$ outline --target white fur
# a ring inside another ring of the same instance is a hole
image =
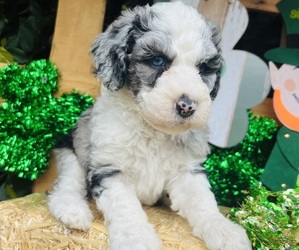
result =
[[[77,159],[75,155],[71,153],[69,149],[65,149],[56,152],[57,161],[59,165],[59,177],[55,186],[53,190],[54,195],[49,196],[48,203],[49,209],[52,214],[56,218],[60,220],[65,224],[78,229],[87,230],[90,226],[91,221],[93,220],[93,216],[88,206],[86,198],[86,192],[85,173],[83,168],[79,164]]]
[[[73,132],[74,142],[74,152],[70,149],[57,149],[57,160],[60,176],[49,197],[49,208],[52,214],[68,226],[86,230],[93,219],[86,200],[86,186],[90,189],[98,209],[103,213],[109,232],[110,249],[116,250],[121,249],[137,250],[146,249],[161,250],[161,243],[154,230],[153,226],[149,224],[141,205],[153,205],[161,198],[169,196],[171,208],[187,219],[195,236],[204,240],[210,250],[249,250],[251,246],[244,229],[230,221],[220,214],[213,194],[207,179],[200,164],[205,161],[209,152],[207,120],[209,116],[211,104],[210,93],[214,87],[217,75],[211,75],[205,83],[196,66],[218,53],[216,47],[211,40],[212,34],[204,19],[194,10],[180,3],[154,5],[151,9],[139,9],[139,15],[150,15],[150,10],[159,15],[146,25],[153,29],[137,39],[131,57],[132,62],[140,57],[138,46],[146,51],[148,45],[154,44],[155,49],[160,48],[161,53],[174,58],[169,69],[165,70],[155,81],[155,86],[151,86],[145,81],[152,78],[147,74],[155,74],[154,68],[147,70],[142,61],[136,69],[129,69],[133,77],[139,74],[145,76],[140,79],[138,91],[134,96],[130,83],[118,84],[119,78],[113,78],[112,64],[107,63],[108,67],[103,66],[104,56],[108,58],[104,51],[105,47],[118,42],[102,43],[108,37],[112,28],[102,35],[96,43],[95,50],[100,52],[95,56],[95,63],[104,79],[104,86],[113,91],[103,88],[102,96],[97,99],[93,107],[84,113]],[[182,95],[188,95],[199,107],[191,117],[183,118],[177,115],[176,104]],[[124,18],[116,22],[115,26],[124,21],[128,26],[133,19],[134,13],[124,13]],[[122,29],[119,33],[118,43],[127,40],[121,37],[123,30],[130,30],[122,24]],[[160,41],[169,41],[168,47]]]
[[[201,77],[193,67],[180,66],[172,66],[168,71],[164,72],[157,82],[158,86],[155,88],[150,90],[146,89],[141,90],[140,96],[139,98],[140,112],[145,120],[155,128],[168,134],[179,133],[184,132],[195,127],[201,127],[205,125],[206,121],[209,116],[211,107],[211,100],[209,96],[209,90],[206,84],[203,84]],[[175,112],[172,112],[173,104],[182,93],[188,94],[190,98],[195,100],[200,104],[200,108],[189,121],[182,124],[177,124],[181,121],[176,121]]]

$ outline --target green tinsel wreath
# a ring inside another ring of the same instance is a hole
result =
[[[213,191],[216,197],[218,204],[221,205],[230,207],[239,206],[245,198],[251,186],[256,185],[259,181],[260,176],[264,168],[270,154],[275,143],[275,136],[278,130],[278,126],[274,120],[270,118],[256,116],[249,112],[249,128],[242,142],[235,146],[230,148],[219,148],[215,146],[211,146],[211,152],[204,164],[207,171],[209,180]]]
[[[48,60],[36,60],[24,67],[14,63],[6,66],[0,70],[0,156],[0,171],[16,174],[18,177],[33,180],[46,171],[48,165],[49,151],[55,144],[60,137],[73,127],[79,116],[86,109],[93,103],[93,99],[87,95],[81,95],[75,92],[64,94],[60,97],[53,96],[58,89],[57,85],[59,76],[57,68]]]

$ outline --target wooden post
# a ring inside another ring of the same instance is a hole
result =
[[[224,25],[227,12],[228,11],[229,1],[219,0],[201,0],[198,8],[199,12],[203,14],[206,18],[210,20],[219,26],[219,27],[223,28]]]
[[[87,93],[93,97],[98,95],[99,89],[99,84],[93,76],[92,73],[92,61],[89,52],[92,43],[95,39],[96,35],[102,30],[106,0],[78,0],[74,1],[70,0],[60,0],[59,2],[52,48],[50,58],[58,68],[61,74],[61,78],[59,84],[61,87],[61,92],[70,91],[77,88],[80,92]]]
[[[82,93],[86,93],[94,97],[99,95],[100,85],[92,75],[92,60],[89,53],[90,47],[96,36],[96,35],[102,31],[106,1],[105,0],[60,0],[59,2],[56,20],[54,38],[50,58],[55,64],[60,72],[61,78],[59,81],[60,93],[73,91],[71,90],[76,89]],[[34,183],[32,189],[33,192],[43,192],[51,188],[53,182],[57,176],[57,172],[54,159],[52,157],[49,164],[50,166],[46,174],[37,179]]]

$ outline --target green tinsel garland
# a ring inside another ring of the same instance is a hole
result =
[[[93,99],[89,96],[73,92],[68,94],[64,94],[60,97],[54,97],[53,95],[58,89],[57,83],[59,77],[57,68],[48,60],[40,60],[32,62],[26,66],[22,67],[16,64],[6,65],[0,72],[0,142],[0,170],[6,172],[15,174],[19,177],[34,180],[45,171],[48,165],[49,151],[55,144],[60,137],[73,127],[79,116],[86,109],[93,103]]]
[[[270,118],[255,116],[250,112],[248,112],[249,118],[249,127],[244,139],[240,144],[230,148],[219,148],[215,146],[211,146],[211,153],[204,165],[207,171],[209,180],[213,191],[216,197],[218,204],[221,205],[230,207],[239,206],[245,198],[251,186],[257,183],[264,168],[275,142],[275,136],[278,130],[278,126],[274,120]]]
[[[250,192],[251,195],[246,198],[244,204],[239,208],[232,209],[229,214],[230,219],[243,226],[247,231],[247,233],[255,249],[260,250],[299,250],[299,187],[285,191],[275,192],[270,192],[265,188],[257,185],[252,188]]]

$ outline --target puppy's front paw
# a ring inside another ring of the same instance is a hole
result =
[[[248,238],[245,230],[240,226],[234,223],[223,217],[215,218],[208,221],[206,224],[194,229],[194,235],[204,240],[205,243],[209,250],[251,250],[252,248],[251,244]]]
[[[129,225],[111,225],[109,228],[109,242],[111,250],[160,250],[162,246],[161,242],[154,230],[152,225],[148,224],[143,224],[135,226]]]
[[[66,225],[72,228],[84,230],[84,231],[88,230],[90,226],[93,219],[93,215],[88,206],[87,201],[80,197],[69,195],[66,197],[60,197],[56,195],[50,195],[48,199],[48,206],[51,213],[55,218],[59,220]]]

